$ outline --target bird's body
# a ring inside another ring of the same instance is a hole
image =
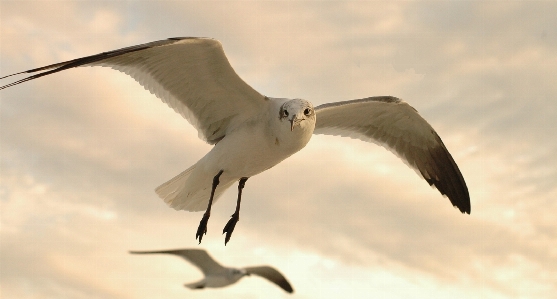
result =
[[[255,275],[262,277],[275,284],[284,290],[289,293],[293,293],[293,288],[287,280],[279,271],[272,267],[268,266],[255,266],[242,268],[224,267],[214,260],[205,250],[197,249],[177,249],[175,250],[149,251],[129,251],[133,254],[170,254],[178,256],[190,262],[204,273],[204,277],[199,281],[185,284],[183,285],[191,289],[220,288],[228,286],[237,282],[242,278],[246,276]]]
[[[451,203],[463,213],[470,213],[470,199],[464,179],[452,157],[433,128],[406,102],[391,96],[373,97],[355,100],[325,104],[315,107],[307,100],[271,98],[262,95],[245,83],[234,71],[230,65],[219,42],[209,38],[170,38],[59,63],[15,74],[32,73],[36,74],[0,87],[2,89],[66,69],[83,66],[105,66],[121,71],[132,77],[189,121],[199,131],[199,137],[214,146],[207,154],[194,165],[156,189],[156,193],[171,207],[178,210],[197,211],[206,210],[195,235],[200,241],[205,233],[212,205],[227,188],[238,182],[238,198],[235,212],[223,231],[226,235],[225,244],[229,239],[239,216],[242,189],[249,178],[271,168],[307,145],[313,133],[345,136],[379,144],[392,151],[429,183],[450,199]]]
[[[229,268],[219,274],[210,274],[204,277],[202,280],[195,282],[185,284],[183,285],[191,289],[216,288],[220,288],[228,286],[233,284],[237,282],[242,278],[248,274],[244,271],[239,270],[241,269]]]
[[[170,206],[177,210],[202,211],[207,207],[211,190],[211,180],[219,171],[223,170],[219,185],[215,194],[215,200],[230,186],[241,178],[254,176],[274,166],[303,148],[309,141],[313,133],[315,125],[315,118],[309,119],[292,128],[290,123],[281,121],[279,113],[275,113],[282,105],[292,100],[284,99],[266,98],[268,107],[267,111],[241,124],[235,129],[229,132],[202,158],[198,162],[176,178],[158,187],[156,191]],[[311,106],[309,102],[297,99],[293,102]]]

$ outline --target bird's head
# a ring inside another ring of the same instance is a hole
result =
[[[312,104],[308,101],[301,99],[293,99],[286,102],[280,107],[279,114],[279,118],[281,122],[287,122],[290,128],[290,131],[294,131],[298,127],[302,129],[311,128],[312,132],[315,125],[316,118],[314,108]]]

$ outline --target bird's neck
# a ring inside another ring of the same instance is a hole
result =
[[[275,124],[275,128],[277,128],[274,133],[275,138],[274,142],[276,146],[288,151],[296,152],[302,149],[309,141],[313,133],[314,125],[306,121],[302,122],[300,126],[296,126],[292,131],[289,123],[277,121]]]

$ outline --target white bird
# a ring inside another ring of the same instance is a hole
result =
[[[220,42],[214,39],[184,37],[157,41],[93,55],[22,72],[0,78],[27,73],[37,73],[28,77],[0,87],[2,89],[67,69],[84,66],[106,66],[126,73],[184,117],[198,130],[199,138],[215,146],[194,165],[154,190],[168,205],[177,210],[205,211],[196,233],[199,244],[206,233],[212,205],[227,188],[239,180],[236,210],[224,228],[225,245],[229,240],[239,217],[242,190],[248,178],[271,168],[304,147],[314,133],[345,136],[379,144],[393,152],[450,200],[463,213],[470,213],[470,200],[468,190],[462,175],[452,157],[435,131],[409,104],[395,97],[383,96],[325,104],[315,107],[308,101],[301,99],[270,98],[260,94],[242,80],[235,72],[227,60]]]
[[[197,249],[177,249],[175,250],[151,251],[129,251],[133,254],[172,254],[177,255],[190,262],[202,271],[205,277],[201,281],[185,284],[185,286],[191,289],[216,288],[224,287],[235,283],[245,276],[253,274],[264,278],[280,287],[288,293],[293,293],[293,288],[287,280],[279,271],[272,267],[268,266],[258,266],[239,268],[224,267],[214,260],[205,250]]]

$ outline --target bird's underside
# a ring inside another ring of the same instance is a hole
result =
[[[80,66],[105,66],[126,73],[184,117],[197,129],[201,139],[222,149],[219,155],[209,153],[204,164],[195,164],[206,170],[203,176],[196,176],[194,166],[156,189],[157,194],[174,208],[196,211],[206,209],[196,233],[199,243],[205,233],[212,205],[225,189],[238,182],[238,193],[236,210],[222,232],[226,234],[225,245],[229,240],[239,217],[242,191],[249,177],[273,166],[305,146],[312,134],[338,135],[376,143],[392,151],[426,180],[429,185],[433,186],[463,213],[470,213],[470,199],[465,181],[456,163],[436,132],[410,105],[400,99],[388,96],[367,98],[326,104],[315,107],[305,100],[271,99],[262,95],[247,84],[236,74],[225,55],[221,43],[211,38],[172,38],[115,50],[29,70],[0,78],[4,79],[16,75],[31,74],[24,78],[2,86],[0,90],[51,74]],[[225,144],[241,153],[243,145],[249,158],[238,158],[235,165],[226,160],[227,154]],[[253,151],[249,145],[250,136],[254,136],[249,130],[258,131],[259,141],[267,146]],[[238,170],[246,163],[252,163],[257,171]],[[243,138],[231,138],[235,134],[241,134]],[[272,157],[273,161],[266,161],[267,157]]]

